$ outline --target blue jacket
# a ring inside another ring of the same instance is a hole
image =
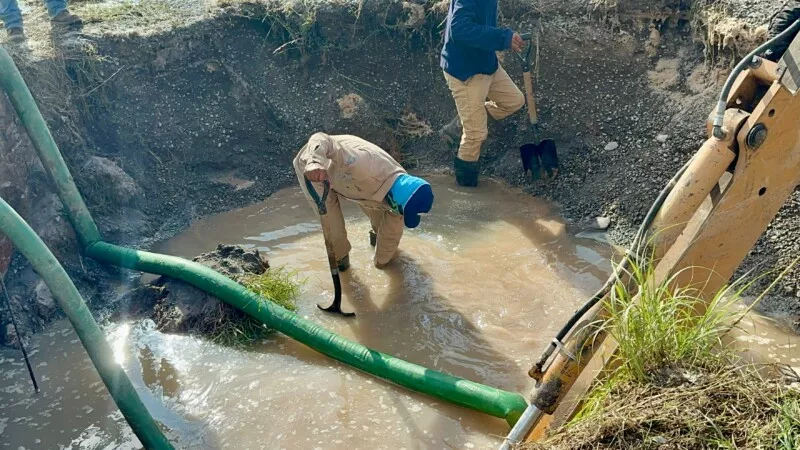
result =
[[[446,24],[444,45],[441,54],[440,64],[446,73],[464,82],[475,74],[491,75],[498,69],[498,62],[495,52],[510,49],[513,33],[510,29],[497,27],[497,0],[452,0],[450,6]]]

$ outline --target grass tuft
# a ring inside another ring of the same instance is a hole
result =
[[[629,263],[628,269],[618,280],[605,303],[606,317],[603,322],[590,325],[604,328],[618,343],[618,350],[608,367],[613,368],[607,377],[597,382],[577,416],[565,427],[546,440],[523,448],[538,449],[632,449],[661,447],[675,449],[730,448],[800,450],[800,392],[789,388],[786,371],[776,366],[758,366],[742,363],[733,349],[724,343],[723,338],[795,264],[786,268],[758,299],[745,310],[735,308],[742,294],[758,279],[746,283],[742,278],[721,289],[708,301],[701,299],[699,288],[675,286],[678,274],[660,283],[655,282],[653,260],[638,264],[635,259]]]
[[[204,332],[212,341],[221,345],[232,346],[241,346],[270,336],[274,331],[257,320],[220,301],[216,312],[207,315],[203,326]],[[247,275],[242,277],[237,281],[253,292],[259,295],[259,308],[266,307],[266,302],[270,302],[283,308],[293,312],[297,310],[296,300],[304,280],[298,280],[295,273],[281,267],[269,269],[261,275]]]

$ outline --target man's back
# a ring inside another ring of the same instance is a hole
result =
[[[366,200],[381,203],[397,177],[406,172],[389,154],[376,145],[357,136],[345,135],[328,135],[324,133],[315,133],[306,145],[298,154],[294,163],[296,169],[303,172],[311,168],[320,168],[327,171],[332,189],[344,197],[353,200]]]
[[[450,75],[464,82],[472,76],[478,74],[492,75],[497,69],[498,63],[495,51],[510,49],[513,32],[509,29],[497,28],[497,0],[451,0],[445,31],[445,41],[441,55],[441,67]]]

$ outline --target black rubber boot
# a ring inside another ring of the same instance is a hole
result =
[[[63,10],[51,19],[52,24],[58,26],[72,30],[81,28],[83,24],[81,18],[77,16],[72,14],[67,10]]]
[[[454,163],[454,168],[456,180],[459,185],[467,187],[473,187],[477,186],[478,182],[480,167],[479,161],[470,162],[462,160],[455,156]]]
[[[341,259],[338,263],[338,268],[339,272],[346,272],[350,267],[349,255],[346,255],[345,257]]]
[[[25,41],[26,37],[24,31],[22,27],[12,28],[7,30],[8,40],[13,43],[19,43]]]

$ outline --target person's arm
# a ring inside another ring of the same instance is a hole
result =
[[[511,29],[486,26],[477,23],[477,13],[478,9],[477,0],[451,0],[454,2],[451,23],[451,37],[456,42],[466,45],[489,51],[501,51],[511,49],[512,45],[512,39],[514,34]]]
[[[333,146],[329,136],[323,133],[315,133],[309,140],[306,148],[307,154],[304,172],[306,178],[313,182],[320,182],[327,179],[327,170],[328,163],[332,156]]]

